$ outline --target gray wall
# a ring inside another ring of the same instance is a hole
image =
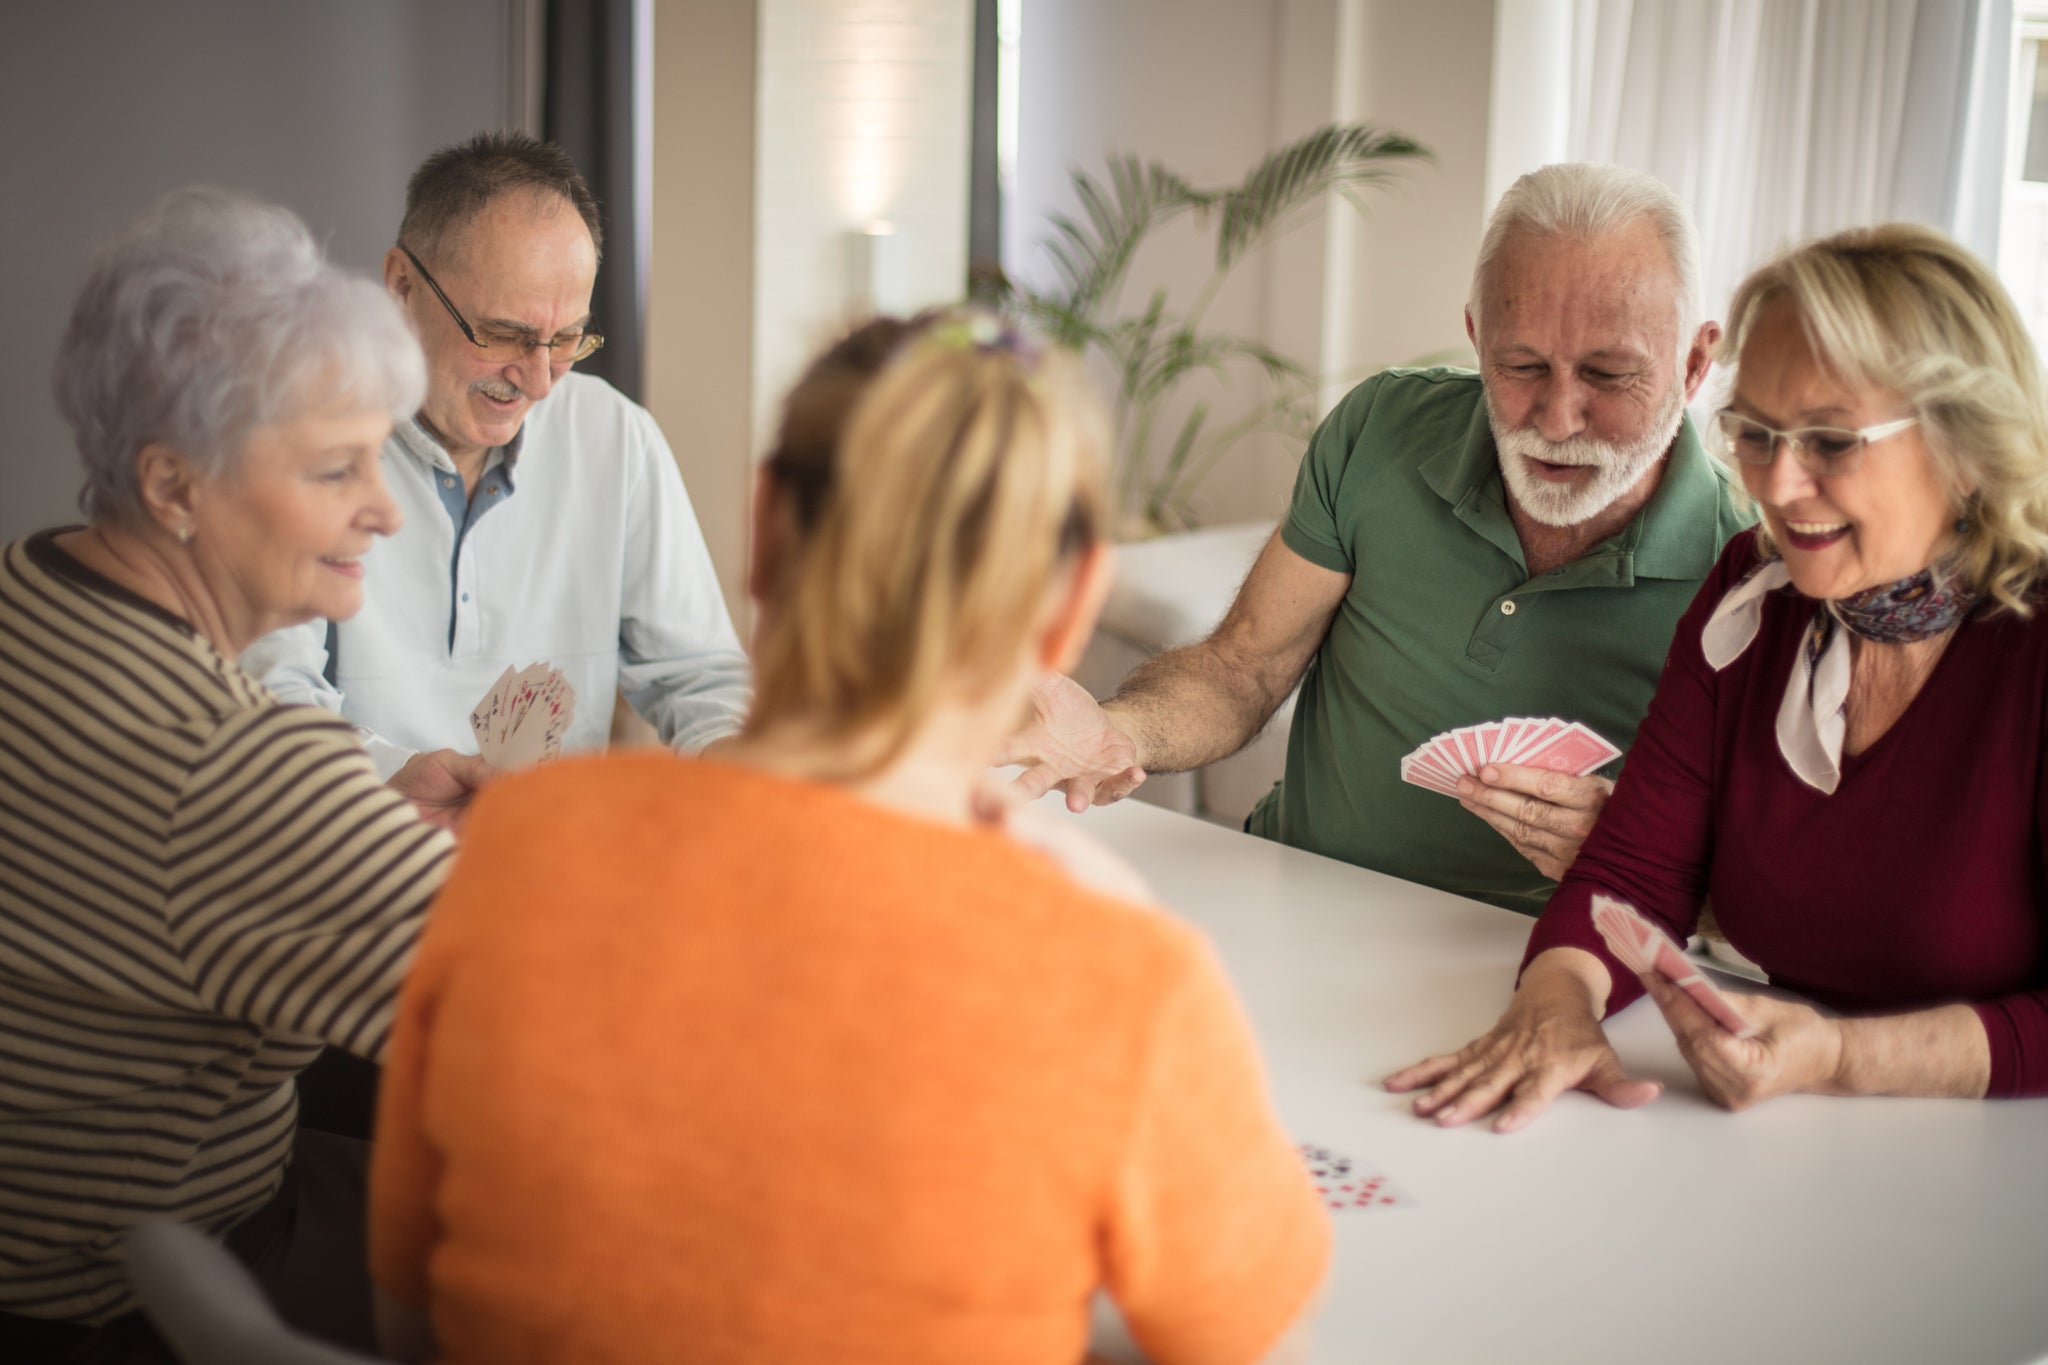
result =
[[[0,279],[6,312],[0,330],[0,540],[76,519],[77,457],[49,393],[51,361],[74,295],[97,248],[160,193],[185,184],[206,183],[249,191],[291,207],[304,216],[338,262],[374,271],[396,230],[409,170],[432,148],[511,119],[517,3],[505,0],[9,0],[0,26]]]

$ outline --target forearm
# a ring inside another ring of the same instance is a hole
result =
[[[1199,768],[1235,753],[1256,736],[1284,700],[1295,679],[1282,683],[1267,676],[1258,661],[1236,660],[1212,640],[1157,655],[1135,670],[1102,710],[1136,745],[1140,767],[1149,773],[1178,772]]]
[[[1558,947],[1545,950],[1528,963],[1516,985],[1515,1003],[1533,1005],[1547,1003],[1577,1005],[1583,1003],[1596,1021],[1603,1017],[1613,983],[1607,968],[1599,958],[1584,950],[1572,947]]]
[[[659,733],[665,745],[683,753],[696,753],[715,742],[738,732],[743,725],[751,697],[751,676],[745,657],[736,650],[714,650],[672,660],[663,673],[640,661],[621,669],[629,705]]]
[[[1841,1036],[1841,1054],[1830,1089],[1838,1094],[1968,1098],[1982,1098],[1990,1081],[1991,1055],[1985,1030],[1975,1011],[1966,1005],[1949,1005],[1905,1014],[1837,1020]]]

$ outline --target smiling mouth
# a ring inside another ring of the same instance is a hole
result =
[[[321,557],[319,562],[324,566],[347,577],[360,577],[363,572],[363,562],[361,556],[350,556],[348,557]]]
[[[1815,551],[1823,549],[1837,542],[1847,535],[1851,528],[1848,522],[1812,522],[1784,520],[1787,541],[1795,548],[1805,551]]]

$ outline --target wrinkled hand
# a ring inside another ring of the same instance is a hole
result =
[[[414,754],[388,781],[388,785],[413,802],[422,820],[455,833],[459,829],[473,793],[498,775],[498,769],[476,755],[445,749]]]
[[[1690,995],[1652,972],[1640,977],[1673,1033],[1680,1051],[1697,1076],[1707,1097],[1734,1112],[1786,1093],[1847,1093],[1837,1080],[1844,1055],[1841,1025],[1805,1004],[1775,1000],[1769,996],[1729,993],[1739,1011],[1759,1031],[1753,1038],[1739,1039],[1722,1027]]]
[[[1386,1088],[1397,1093],[1428,1087],[1414,1102],[1414,1112],[1449,1128],[1499,1110],[1491,1127],[1501,1134],[1525,1128],[1567,1089],[1585,1089],[1618,1108],[1634,1108],[1654,1100],[1661,1091],[1659,1083],[1628,1078],[1607,1039],[1581,983],[1551,971],[1539,972],[1541,957],[1530,968],[1507,1011],[1492,1030],[1454,1054],[1432,1056],[1387,1078]]]
[[[1033,687],[1030,697],[1030,717],[1024,727],[1012,736],[997,763],[1028,765],[1014,783],[1026,800],[1034,800],[1056,787],[1066,794],[1068,808],[1076,813],[1123,798],[1145,780],[1133,739],[1116,725],[1087,691],[1062,674],[1049,673]]]
[[[1492,826],[1546,877],[1554,881],[1562,878],[1595,825],[1613,789],[1613,782],[1598,776],[1579,777],[1546,769],[1505,763],[1484,765],[1478,777],[1462,776],[1457,782],[1460,804]]]

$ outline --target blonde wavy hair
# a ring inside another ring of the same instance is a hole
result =
[[[1003,683],[1043,617],[1049,589],[1101,536],[1108,513],[1103,468],[1110,433],[1100,400],[1070,354],[1036,347],[981,313],[950,313],[866,323],[815,361],[791,393],[768,470],[791,515],[799,546],[770,586],[755,651],[756,698],[748,729],[785,722],[844,749],[846,781],[871,774],[902,752],[941,701],[952,695],[983,696]]]
[[[1957,493],[1953,509],[1964,523],[1948,561],[1961,582],[1993,607],[2028,616],[2048,568],[2048,406],[2034,344],[2005,290],[1980,261],[1943,233],[1916,224],[1895,223],[1844,232],[1793,248],[1747,278],[1736,293],[1716,359],[1738,368],[1742,346],[1765,309],[1782,300],[1791,305],[1816,356],[1831,375],[1846,384],[1876,386],[1897,393],[1919,419],[1929,450],[1953,489],[1975,488],[1967,499]],[[1766,528],[1759,525],[1759,542],[1773,550]]]

